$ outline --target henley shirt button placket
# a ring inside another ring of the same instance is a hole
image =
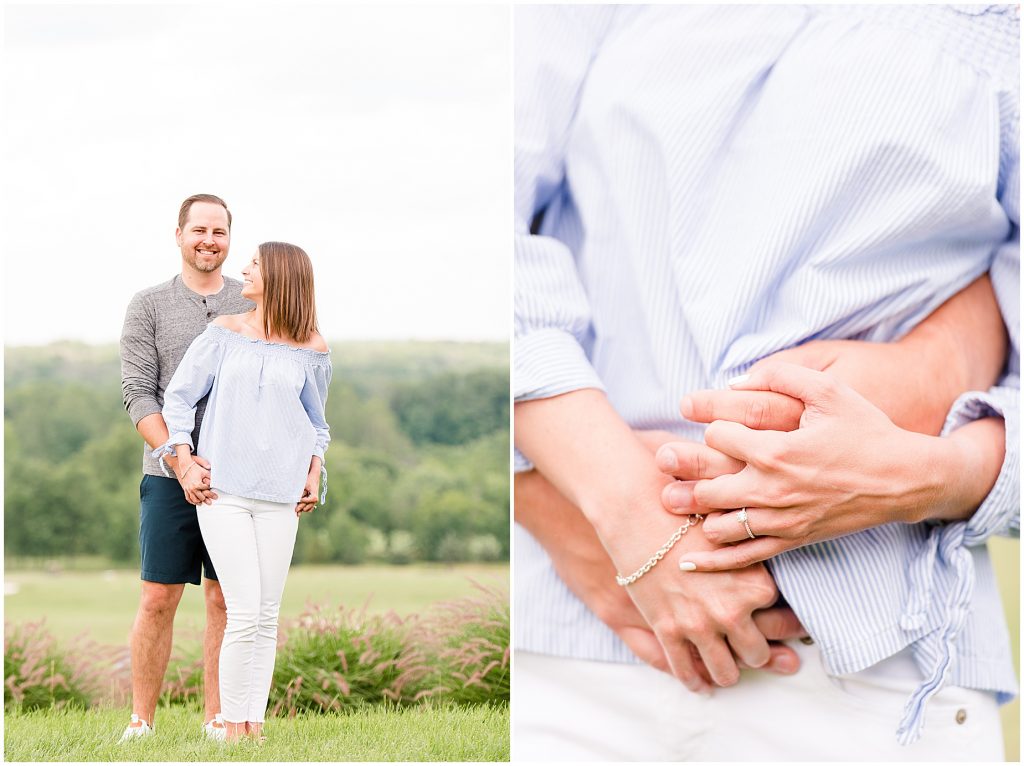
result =
[[[956,714],[955,719],[957,724],[964,724],[967,717],[967,713],[965,709],[959,709]]]

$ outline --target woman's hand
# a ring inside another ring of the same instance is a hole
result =
[[[216,495],[211,492],[209,462],[198,456],[193,456],[185,449],[178,452],[175,472],[187,500],[191,505],[211,504]]]
[[[611,406],[604,394],[588,388],[553,397],[515,404],[516,445],[573,505],[581,510],[607,550],[618,572],[627,575],[645,563],[678,529],[682,521],[663,511],[659,496],[668,479],[653,465],[650,452]],[[719,685],[731,685],[739,679],[739,668],[733,652],[749,667],[763,667],[772,657],[768,642],[752,615],[757,610],[772,605],[777,597],[776,585],[761,564],[738,572],[709,573],[684,576],[665,559],[626,590],[655,634],[673,675],[694,691],[706,689],[690,644],[697,648],[711,678]],[[682,553],[711,548],[698,524],[680,539],[668,559]]]
[[[671,673],[664,649],[650,626],[643,617],[627,591],[615,583],[615,568],[592,527],[578,509],[535,470],[515,475],[514,509],[516,522],[525,527],[546,550],[559,576],[571,591],[643,661],[664,672]],[[782,607],[755,612],[752,619],[769,641],[771,660],[760,669],[782,674],[791,674],[799,668],[799,658],[791,648],[778,641],[805,636],[806,632],[790,609]],[[636,435],[653,453],[660,445],[678,438],[669,432],[637,431]],[[712,684],[711,676],[698,653],[691,651],[697,673],[706,684]],[[658,566],[671,566],[667,561]],[[745,667],[741,659],[736,664]]]
[[[742,524],[738,511],[715,513],[705,520],[704,534],[712,543],[737,543],[717,551],[698,551],[682,558],[703,572],[746,567],[789,549],[841,536],[889,522],[911,523],[934,517],[956,518],[985,495],[980,491],[991,475],[955,439],[930,437],[900,429],[880,410],[849,387],[828,374],[782,362],[764,364],[732,385],[736,391],[769,391],[799,400],[804,408],[796,431],[754,430],[737,422],[715,421],[706,429],[705,442],[718,456],[704,460],[720,474],[692,484],[692,505],[716,509],[746,509],[747,525]],[[757,537],[750,538],[746,527]]]
[[[311,465],[306,480],[302,495],[296,506],[295,512],[298,517],[303,513],[312,512],[316,506],[319,492],[320,472],[321,461],[319,457],[314,456],[311,461]]]
[[[754,613],[774,605],[778,595],[774,582],[762,564],[723,572],[697,573],[684,577],[672,563],[681,555],[689,559],[697,553],[714,551],[715,546],[704,539],[700,525],[691,528],[665,559],[626,589],[661,645],[673,674],[694,692],[707,691],[709,687],[702,677],[702,663],[713,682],[720,686],[730,686],[738,681],[740,667],[761,668],[772,659],[772,649],[754,618]],[[668,524],[657,538],[633,539],[611,551],[613,559],[627,564],[630,570],[619,564],[619,571],[625,576],[644,563],[678,528],[678,524]]]
[[[737,683],[741,667],[762,668],[780,658],[754,617],[774,604],[779,596],[774,581],[761,563],[741,570],[682,576],[674,562],[680,554],[714,550],[717,546],[706,540],[700,523],[691,526],[662,561],[624,590],[639,610],[643,622],[629,621],[621,626],[634,643],[642,645],[645,659],[658,656],[638,625],[649,625],[670,672],[694,692],[708,691],[712,684],[725,687]],[[635,481],[624,499],[612,502],[625,510],[626,527],[602,526],[596,530],[617,571],[626,577],[646,562],[684,522],[663,512],[657,501],[664,482],[656,479]],[[783,672],[794,666],[782,663]]]

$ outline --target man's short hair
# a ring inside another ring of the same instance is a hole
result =
[[[196,194],[185,199],[180,208],[178,219],[178,228],[183,230],[188,219],[188,215],[191,207],[195,202],[202,202],[216,204],[222,206],[225,210],[227,214],[228,224],[228,229],[230,230],[232,219],[232,215],[226,204],[221,198],[211,194]]]

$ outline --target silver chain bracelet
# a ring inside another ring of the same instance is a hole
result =
[[[664,545],[638,569],[626,578],[617,573],[615,578],[618,585],[625,587],[634,583],[653,568],[672,548],[690,528],[704,518],[700,514],[693,514],[688,517],[686,522],[678,528]]]

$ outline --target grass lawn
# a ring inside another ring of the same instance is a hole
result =
[[[308,603],[358,608],[369,600],[369,610],[379,612],[392,610],[404,616],[422,611],[434,602],[475,595],[474,581],[486,586],[508,588],[508,564],[494,565],[433,565],[343,567],[339,566],[295,566],[289,574],[281,610],[282,622],[299,615]],[[138,603],[140,588],[138,572],[134,570],[108,570],[104,571],[66,571],[54,574],[41,571],[5,571],[5,621],[20,623],[45,619],[48,629],[63,643],[84,632],[95,641],[104,644],[126,645]],[[175,622],[176,643],[183,646],[200,640],[205,617],[201,588],[189,585],[185,589]]]
[[[4,719],[5,761],[161,761],[165,762],[254,761],[266,762],[311,761],[509,761],[509,710],[507,706],[442,707],[402,709],[375,707],[345,714],[299,716],[294,719],[268,719],[265,732],[269,740],[260,747],[248,741],[231,746],[207,741],[200,730],[201,716],[199,709],[176,706],[157,710],[157,735],[123,745],[116,744],[131,711],[127,708],[6,714]]]
[[[1012,651],[1019,683],[1020,675],[1020,541],[1003,538],[992,538],[989,543],[1010,633]],[[1001,708],[1006,760],[1012,762],[1020,762],[1020,700],[1019,698]]]

